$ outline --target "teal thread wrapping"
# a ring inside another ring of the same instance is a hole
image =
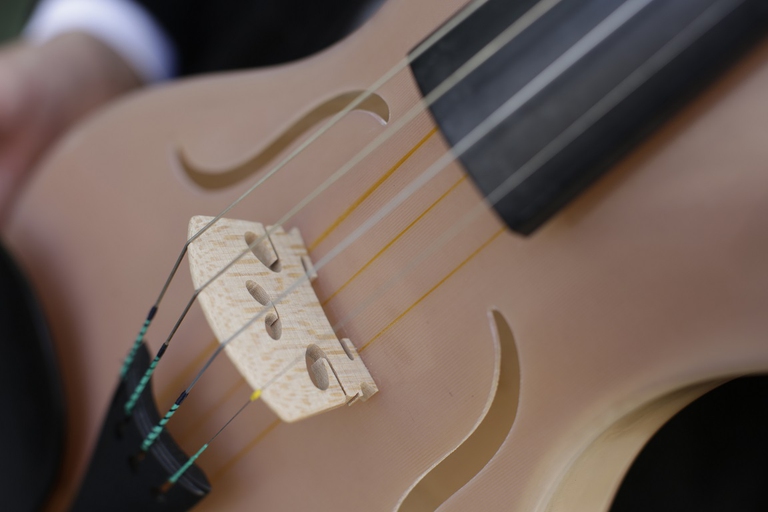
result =
[[[138,334],[130,351],[124,362],[120,371],[120,376],[122,380],[127,373],[137,353],[139,348],[143,342],[146,333],[158,310],[157,303],[150,310],[144,323]]]
[[[153,373],[155,368],[159,362],[161,356],[157,355],[154,359],[142,377],[125,406],[125,414],[130,416],[140,396],[150,379]]]
[[[141,448],[145,452],[149,449],[159,436],[170,419],[179,407],[179,404],[174,404],[169,410],[166,414],[164,418],[152,429],[143,442]]]
[[[178,470],[167,480],[172,485],[176,483],[181,476],[192,466],[197,459],[208,447],[208,443],[206,443]]]
[[[131,349],[122,366],[120,371],[120,375],[121,379],[125,377],[137,353],[139,348],[143,342],[144,337],[146,333],[151,322],[148,318],[144,323]]]

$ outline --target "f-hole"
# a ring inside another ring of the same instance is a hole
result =
[[[491,322],[491,330],[500,355],[496,360],[499,367],[497,388],[488,412],[468,439],[423,477],[409,492],[398,509],[401,512],[432,512],[454,494],[484,468],[497,452],[508,435],[516,416],[519,401],[520,373],[518,353],[512,331],[503,316],[497,311],[492,311],[489,315]]]
[[[277,135],[275,139],[259,152],[231,168],[216,171],[203,168],[191,161],[182,147],[177,149],[176,156],[182,170],[195,185],[208,190],[218,190],[236,185],[265,167],[301,137],[320,127],[322,122],[342,111],[359,98],[366,91],[354,90],[327,99],[307,112],[295,122]],[[375,120],[382,125],[388,124],[390,115],[389,106],[380,95],[371,92],[352,109],[370,113]]]

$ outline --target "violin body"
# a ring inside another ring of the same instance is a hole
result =
[[[283,423],[258,401],[237,418],[198,461],[214,486],[197,511],[395,510],[419,481],[468,439],[493,407],[502,373],[506,375],[504,408],[512,426],[467,483],[453,487],[439,510],[605,511],[632,458],[658,427],[688,402],[727,379],[768,370],[768,236],[768,120],[768,46],[762,45],[530,238],[508,232],[456,163],[452,163],[321,269],[313,285],[331,323],[355,345],[380,390],[370,400],[294,423]],[[318,56],[284,66],[185,81],[140,93],[98,114],[68,136],[44,162],[18,202],[3,235],[38,289],[56,341],[69,407],[66,463],[49,510],[66,510],[84,472],[123,359],[185,240],[190,217],[217,214],[270,168],[265,163],[236,183],[218,187],[216,177],[249,162],[277,163],[313,131],[280,139],[332,98],[366,89],[465,4],[464,0],[421,1],[392,0],[360,31]],[[323,257],[450,149],[423,112],[285,223],[300,230],[314,262]],[[273,224],[421,100],[407,67],[376,91],[387,111],[358,109],[348,114],[226,216]],[[218,359],[167,428],[190,455],[230,418],[252,392],[225,358]],[[217,345],[201,311],[195,307],[180,328],[153,381],[160,410],[169,407]],[[194,289],[183,267],[147,336],[152,348],[161,344]],[[189,164],[214,177],[206,187],[190,179]]]

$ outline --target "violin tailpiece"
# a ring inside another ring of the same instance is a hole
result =
[[[124,406],[131,392],[136,386],[149,365],[150,358],[146,345],[142,344],[131,367],[120,383],[109,408],[97,445],[78,495],[70,512],[88,512],[107,510],[114,512],[154,511],[181,512],[189,510],[210,492],[210,484],[201,469],[195,465],[190,466],[173,486],[167,486],[168,479],[189,460],[189,456],[181,450],[167,431],[163,431],[157,440],[143,457],[139,456],[141,443],[160,418],[152,393],[151,384],[145,388],[130,417],[125,417]]]

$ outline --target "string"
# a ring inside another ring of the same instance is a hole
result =
[[[465,216],[460,226],[456,224],[439,239],[432,243],[430,248],[421,254],[421,261],[441,247],[472,219],[477,217],[479,212],[487,210],[508,194],[527,178],[600,119],[699,37],[732,11],[741,1],[737,1],[723,8],[723,3],[711,6],[606,95],[598,102],[497,187],[486,199],[479,202],[470,213]],[[610,25],[602,27],[604,39],[623,24],[622,17],[632,10],[639,11],[641,0],[638,0],[624,12],[618,12],[621,7],[602,23],[616,15],[612,21],[621,23],[611,29]],[[503,229],[498,231],[485,243],[408,309],[406,313],[501,233]],[[361,352],[390,327],[391,323],[359,349]],[[416,266],[411,264],[408,269],[393,277],[390,282],[400,279]]]
[[[475,0],[448,21],[413,50],[406,58],[402,59],[344,108],[336,114],[250,187],[186,241],[173,265],[132,346],[120,370],[120,378],[124,378],[136,355],[167,291],[177,272],[188,250],[189,245],[197,239],[271,177],[283,168],[348,114],[356,108],[400,72],[488,1],[489,0]],[[189,304],[183,314],[188,312]]]
[[[307,251],[311,253],[350,215],[372,194],[404,164],[429,140],[438,132],[438,128],[435,126],[409,150],[386,172],[377,179],[371,186],[348,207],[344,211],[341,215],[334,220],[329,227],[324,230],[312,243],[307,246]]]
[[[454,145],[453,149],[446,152],[423,172],[315,263],[315,271],[320,270],[362,236],[380,221],[391,213],[442,170],[459,157],[542,90],[546,87],[602,42],[653,0],[629,0],[619,7],[548,66]],[[199,380],[227,345],[263,317],[268,310],[263,308],[228,338],[224,340],[204,365],[187,388],[182,392],[156,428],[160,431],[175,413]],[[278,304],[310,278],[304,274],[278,295],[274,303]],[[501,186],[520,175],[524,175],[523,179],[529,175],[522,172],[526,165],[509,176]],[[490,199],[494,204],[509,191],[499,197]]]
[[[173,474],[168,478],[167,482],[168,486],[174,485],[181,477],[194,463],[199,457],[220,434],[242,413],[249,404],[254,402],[260,398],[262,391],[261,389],[256,389],[249,398],[227,422],[210,438],[208,442],[204,443],[200,449],[183,465]]]
[[[242,412],[248,404],[255,401],[260,398],[263,392],[292,368],[296,361],[304,357],[301,356],[288,365],[287,365],[261,387],[256,389],[251,395],[248,402],[232,417],[226,423],[209,441],[206,445],[211,443],[234,419],[238,415]],[[143,442],[141,448],[142,452],[146,452],[151,446],[163,430],[163,425],[158,424],[150,432]],[[176,481],[187,468],[188,469],[194,461],[192,463],[188,463],[177,471]],[[196,453],[195,459],[207,449],[207,445]]]
[[[266,229],[265,234],[258,237],[222,268],[194,291],[166,340],[149,366],[125,406],[126,415],[130,415],[141,394],[149,381],[171,340],[199,295],[205,288],[221,276],[242,258],[290,220],[317,197],[406,125],[492,56],[502,47],[560,2],[562,0],[543,0],[523,15],[496,37],[428,94],[416,105],[367,145],[319,186],[299,202],[273,225]],[[330,252],[335,255],[340,252],[337,247]],[[186,395],[182,394],[179,399],[183,401]],[[321,268],[315,264],[316,269]]]
[[[423,218],[438,204],[450,194],[461,184],[467,180],[467,175],[464,175],[458,180],[440,196],[434,201],[420,214],[403,229],[399,234],[394,237],[348,279],[334,292],[321,302],[321,306],[325,306],[377,260],[381,255],[393,245],[403,236],[416,224]]]

